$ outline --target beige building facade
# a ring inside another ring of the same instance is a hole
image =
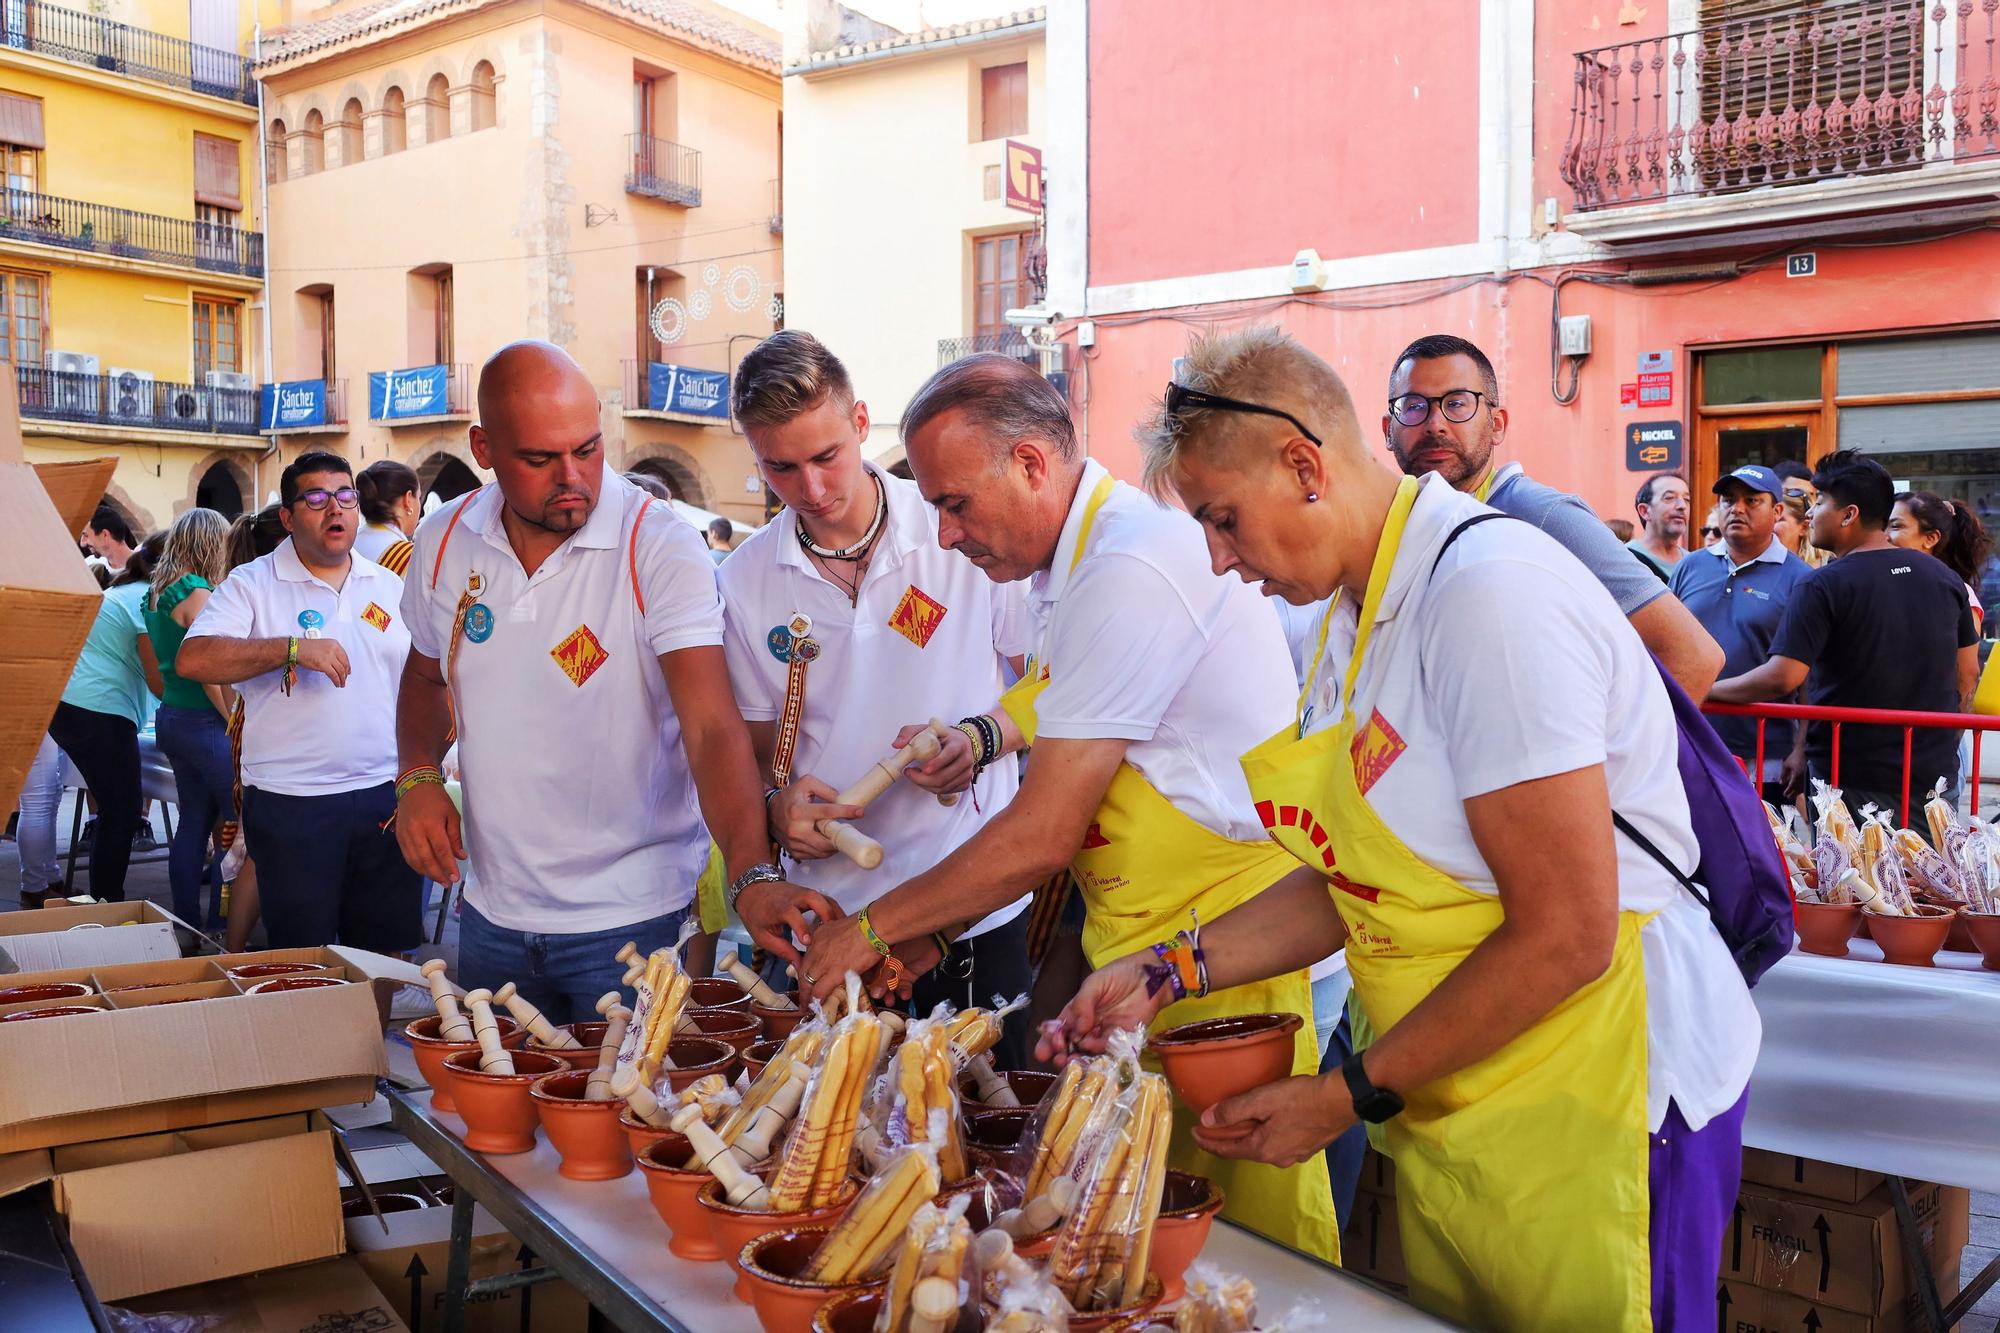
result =
[[[764,494],[746,447],[727,416],[726,376],[743,353],[782,319],[782,229],[777,184],[782,129],[778,34],[726,9],[684,0],[449,0],[427,4],[336,4],[265,37],[261,64],[270,209],[269,270],[274,391],[264,397],[265,428],[286,459],[315,446],[344,454],[357,468],[389,456],[414,466],[428,488],[446,499],[484,480],[466,443],[479,364],[516,338],[545,338],[569,349],[598,385],[609,462],[654,473],[686,501],[749,522],[762,518]]]

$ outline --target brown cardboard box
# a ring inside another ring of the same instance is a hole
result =
[[[385,1214],[388,1231],[371,1216],[347,1220],[347,1245],[377,1288],[415,1333],[442,1333],[444,1290],[452,1209],[440,1206],[416,1211]],[[572,1285],[559,1279],[484,1297],[466,1307],[467,1333],[571,1333],[586,1326],[588,1304]],[[473,1280],[537,1266],[537,1257],[482,1209],[475,1208],[470,1273]],[[401,1189],[415,1182],[371,1184],[376,1191]]]
[[[33,469],[22,460],[16,386],[9,375],[0,389],[0,808],[11,809],[101,603],[101,593],[77,552],[77,529],[69,529]]]
[[[1867,1316],[1876,1316],[1894,1307],[1912,1288],[1896,1226],[1895,1212],[1885,1185],[1857,1203],[1840,1203],[1761,1186],[1744,1187],[1723,1246],[1722,1278]],[[1909,1195],[1933,1273],[1955,1273],[1969,1233],[1969,1193],[1960,1188],[1912,1183]]]
[[[1388,1198],[1393,1198],[1396,1193],[1395,1166],[1390,1158],[1371,1147],[1365,1153],[1358,1188]]]
[[[1733,1281],[1720,1282],[1717,1295],[1717,1327],[1720,1333],[1853,1333],[1932,1333],[1914,1291],[1883,1313],[1865,1315]],[[1957,1269],[1939,1278],[1940,1300],[1950,1301],[1960,1287]]]
[[[81,534],[102,498],[116,469],[117,457],[100,457],[73,461],[37,462],[32,467],[60,517],[66,531],[73,536]]]
[[[121,1139],[17,1155],[0,1173],[12,1188],[51,1179],[56,1207],[65,1216],[70,1238],[100,1299],[113,1300],[336,1255],[344,1246],[330,1128],[321,1116],[291,1115],[225,1126]]]
[[[381,1032],[393,981],[374,982],[258,995],[232,995],[173,1005],[146,1005],[41,1022],[0,1024],[0,1071],[32,1071],[24,1077],[0,1077],[0,1153],[202,1125],[372,1100],[376,1078],[385,1068]],[[186,964],[177,962],[24,974],[9,981],[92,980],[100,987],[154,979],[185,979]],[[315,962],[374,973],[354,962],[367,954],[318,949],[275,951],[243,958]]]
[[[1354,1211],[1340,1237],[1341,1263],[1347,1271],[1393,1287],[1407,1287],[1408,1275],[1401,1247],[1397,1203],[1393,1194],[1385,1196],[1364,1188],[1355,1195]],[[1372,1177],[1364,1170],[1364,1182]]]
[[[1884,1182],[1882,1173],[1746,1147],[1743,1154],[1742,1182],[1746,1185],[1761,1185],[1838,1202],[1852,1203],[1863,1199]]]
[[[192,928],[152,902],[119,902],[83,906],[64,905],[35,912],[0,913],[0,975],[147,961],[178,960],[182,954],[175,935],[176,928],[193,933]]]
[[[407,1327],[353,1259],[338,1258],[266,1273],[164,1292],[120,1304],[139,1313],[178,1313],[206,1315],[222,1321],[210,1333],[407,1333]]]
[[[0,1006],[0,1019],[19,1012],[30,1012],[41,1009],[81,1007],[102,1010],[113,1007],[107,999],[100,995],[11,1002]]]

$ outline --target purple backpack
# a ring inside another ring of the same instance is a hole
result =
[[[1678,739],[1678,766],[1700,854],[1692,879],[1624,817],[1613,810],[1614,825],[1660,864],[1707,912],[1749,987],[1790,951],[1794,940],[1794,910],[1790,883],[1756,787],[1698,707],[1665,668],[1653,658],[1672,706]],[[1464,520],[1447,536],[1432,567],[1433,574],[1446,549],[1471,525],[1509,515],[1489,511]]]

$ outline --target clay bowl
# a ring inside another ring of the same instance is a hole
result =
[[[1005,1071],[1002,1075],[1014,1092],[1022,1108],[1034,1108],[1060,1077],[1053,1073],[1038,1071],[1014,1070]],[[968,1078],[961,1078],[960,1083],[961,1101],[966,1110],[983,1109],[1013,1109],[978,1100],[975,1082]]]
[[[344,979],[325,976],[306,975],[302,976],[282,976],[258,982],[247,987],[247,994],[262,994],[340,986],[348,984]]]
[[[1970,935],[1982,956],[1984,968],[2000,972],[2000,914],[1968,912],[1960,913],[1960,920]]]
[[[456,1112],[457,1108],[444,1069],[445,1057],[464,1051],[480,1049],[476,1040],[454,1042],[442,1039],[438,1034],[442,1019],[434,1015],[410,1022],[404,1029],[420,1071],[432,1090],[432,1108],[439,1111]],[[522,1047],[526,1034],[507,1016],[495,1015],[503,1047],[516,1050]]]
[[[768,1064],[779,1052],[784,1044],[780,1041],[761,1041],[745,1049],[742,1054],[744,1066],[753,1085],[759,1078]]]
[[[540,1053],[552,1055],[563,1061],[569,1069],[587,1072],[595,1069],[598,1061],[598,1051],[608,1024],[601,1021],[557,1025],[557,1030],[571,1034],[581,1045],[576,1048],[559,1048],[546,1046],[530,1037],[525,1048]]]
[[[493,1155],[524,1153],[533,1150],[539,1120],[530,1093],[530,1084],[543,1075],[567,1070],[565,1065],[554,1056],[521,1050],[511,1053],[516,1073],[510,1074],[485,1072],[479,1068],[480,1052],[476,1049],[447,1056],[444,1068],[458,1112],[468,1128],[462,1140],[472,1150]]]
[[[750,1000],[745,988],[732,979],[720,977],[695,978],[691,983],[688,1004],[694,1009],[730,1009],[748,1013]]]
[[[716,1244],[709,1218],[696,1204],[698,1194],[715,1180],[705,1169],[687,1170],[681,1166],[692,1150],[684,1136],[673,1135],[650,1145],[636,1156],[651,1203],[669,1231],[668,1251],[689,1260],[717,1260],[724,1256]]]
[[[259,980],[270,977],[321,972],[326,970],[325,965],[300,962],[264,962],[243,964],[227,969],[227,975],[233,979],[246,982]]]
[[[747,1304],[752,1302],[752,1289],[744,1277],[740,1262],[744,1247],[766,1233],[791,1228],[830,1226],[842,1216],[859,1191],[851,1181],[836,1203],[820,1208],[781,1213],[738,1208],[727,1202],[719,1182],[711,1178],[697,1196],[697,1204],[707,1216],[716,1247],[721,1254],[728,1256],[739,1273],[733,1290],[737,1298]]]
[[[680,1156],[677,1160],[684,1161],[693,1150],[684,1136],[670,1129],[651,1125],[636,1118],[625,1103],[621,1101],[616,1103],[619,1107],[618,1123],[627,1140],[632,1155],[636,1159],[656,1142],[667,1141],[679,1146]]]
[[[724,1042],[740,1054],[761,1040],[761,1025],[755,1014],[726,1010],[690,1011],[689,1020],[697,1030],[700,1036]]]
[[[811,1333],[873,1333],[886,1289],[881,1287],[845,1289],[822,1305],[814,1315],[810,1327]]]
[[[815,1314],[833,1297],[844,1292],[887,1288],[888,1275],[867,1282],[838,1284],[806,1280],[802,1275],[830,1231],[830,1226],[802,1226],[768,1232],[744,1243],[737,1257],[737,1267],[749,1284],[751,1302],[765,1333],[810,1333]]]
[[[965,1116],[964,1143],[967,1155],[975,1169],[1001,1167],[1011,1158],[1035,1113],[1034,1107],[973,1110]]]
[[[1849,942],[1860,922],[1861,910],[1858,904],[1830,904],[1799,900],[1794,905],[1798,941],[1802,952],[1841,959],[1847,956]]]
[[[1160,1212],[1154,1228],[1151,1268],[1163,1286],[1162,1302],[1178,1302],[1184,1294],[1184,1275],[1205,1244],[1214,1219],[1225,1204],[1223,1190],[1206,1177],[1171,1169],[1166,1172]]]
[[[1874,940],[1882,949],[1885,962],[1904,965],[1930,967],[1954,923],[1957,914],[1946,909],[1920,905],[1915,910],[1917,915],[1907,917],[1873,916],[1870,922]]]
[[[789,1037],[794,1029],[808,1016],[808,1010],[798,1007],[789,1009],[766,1006],[751,1000],[748,1011],[759,1020],[762,1025],[764,1038],[781,1041]],[[797,991],[787,992],[787,997],[798,1003]]]
[[[1284,1077],[1292,1068],[1294,1035],[1304,1023],[1298,1014],[1269,1013],[1208,1019],[1171,1028],[1153,1037],[1148,1046],[1161,1060],[1166,1078],[1183,1103],[1198,1116],[1216,1103]],[[1228,1133],[1204,1129],[1213,1138],[1233,1137]],[[1247,1123],[1240,1132],[1250,1132]]]
[[[101,1011],[93,1007],[72,1005],[40,1008],[16,1012],[0,1016],[0,1022],[10,1022],[27,1021],[54,1017],[96,1013]]]
[[[561,1155],[560,1174],[574,1180],[607,1180],[623,1177],[632,1171],[633,1158],[629,1142],[618,1121],[624,1104],[616,1100],[587,1101],[585,1091],[590,1073],[573,1069],[545,1075],[530,1085],[530,1097],[548,1139]]]
[[[732,1075],[737,1058],[737,1050],[722,1041],[706,1038],[675,1038],[668,1044],[668,1057],[675,1065],[674,1069],[665,1071],[673,1094],[679,1094],[701,1077],[710,1074],[722,1074],[726,1079]]]
[[[420,1210],[430,1206],[430,1201],[420,1195],[402,1192],[376,1192],[373,1199],[382,1215]],[[359,1194],[342,1200],[342,1214],[345,1219],[366,1218],[373,1216],[366,1199]]]
[[[1110,1330],[1121,1330],[1140,1323],[1163,1299],[1163,1287],[1156,1271],[1149,1274],[1140,1298],[1133,1304],[1108,1311],[1070,1315],[1068,1326],[1072,1333],[1106,1333]]]
[[[51,1002],[85,997],[91,994],[91,987],[84,983],[69,982],[18,986],[0,990],[0,1004],[39,1002]]]

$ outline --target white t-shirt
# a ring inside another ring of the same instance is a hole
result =
[[[186,636],[255,639],[306,636],[309,629],[342,645],[352,670],[343,688],[318,672],[300,669],[289,697],[282,691],[282,669],[265,672],[235,686],[245,706],[241,774],[244,787],[287,796],[316,796],[365,789],[394,781],[397,773],[396,699],[411,638],[400,612],[401,581],[392,573],[357,553],[338,591],[305,569],[289,536],[270,553],[233,570],[211,594]]]
[[[791,774],[816,776],[838,790],[858,778],[889,753],[899,728],[938,717],[948,723],[990,709],[1004,686],[1004,658],[1025,656],[1030,646],[1021,584],[996,585],[964,557],[939,547],[936,516],[912,481],[883,476],[888,514],[854,603],[819,571],[796,540],[797,521],[788,509],[746,540],[719,568],[732,688],[747,721],[776,722],[782,711],[788,668],[768,646],[771,632],[802,611],[822,652],[808,667],[805,703]],[[848,913],[933,865],[961,845],[1015,795],[1019,765],[1010,757],[988,767],[971,790],[949,809],[916,785],[899,780],[854,825],[884,845],[884,861],[871,872],[840,856],[797,863],[789,878],[829,895]],[[974,924],[974,936],[1012,919],[1029,902],[1026,896]]]
[[[469,875],[466,900],[505,929],[543,933],[587,933],[648,920],[689,904],[707,858],[708,840],[658,656],[723,641],[722,614],[711,563],[699,535],[670,509],[607,469],[591,518],[528,577],[506,538],[497,484],[436,510],[417,531],[402,604],[416,651],[445,662],[459,600],[475,570],[483,581],[459,647],[454,677]]]
[[[366,556],[369,560],[378,560],[388,548],[405,539],[403,533],[393,525],[368,523],[362,526],[356,534],[354,549],[356,553]]]
[[[1433,476],[1427,478],[1411,513],[1357,682],[1355,717],[1364,728],[1377,712],[1402,743],[1365,793],[1370,805],[1395,835],[1431,866],[1478,893],[1497,894],[1497,887],[1472,838],[1462,802],[1510,785],[1604,764],[1612,805],[1686,872],[1699,858],[1676,762],[1677,738],[1670,704],[1653,661],[1603,586],[1556,542],[1526,522],[1491,520],[1464,531],[1429,573],[1450,530],[1486,507]],[[1616,833],[1621,909],[1658,915],[1642,932],[1642,953],[1647,985],[1650,1127],[1658,1128],[1671,1099],[1694,1130],[1734,1104],[1746,1086],[1760,1045],[1760,1018],[1725,945],[1700,905],[1632,839]],[[1354,599],[1344,597],[1331,616],[1326,651],[1313,677],[1307,731],[1333,725],[1342,714],[1338,696],[1353,649],[1357,617]]]
[[[1082,562],[1071,572],[1085,509],[1105,468],[1088,461],[1049,570],[1029,579],[1028,607],[1036,622],[1037,670],[1046,665],[1051,680],[1037,701],[1037,731],[1043,739],[1128,739],[1127,761],[1177,809],[1222,836],[1250,842],[1266,838],[1239,763],[1240,756],[1290,723],[1297,686],[1278,618],[1258,591],[1238,579],[1217,577],[1210,568],[1204,539],[1196,520],[1120,481],[1098,511]]]

